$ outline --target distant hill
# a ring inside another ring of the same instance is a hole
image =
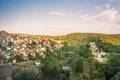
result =
[[[74,45],[81,44],[86,44],[90,42],[94,42],[98,41],[99,43],[99,41],[105,43],[110,43],[114,45],[120,45],[120,34],[104,34],[90,33],[70,33],[72,34],[68,34],[62,37],[62,39],[66,42]]]
[[[3,37],[7,37],[9,33],[10,35],[11,35],[26,36],[31,36],[35,38],[35,37],[38,38],[46,38],[50,39],[48,38],[58,40],[62,40],[66,43],[73,45],[85,44],[89,44],[90,42],[94,42],[98,41],[99,43],[99,41],[105,43],[110,43],[114,45],[120,45],[120,34],[107,34],[93,33],[72,33],[65,35],[59,36],[55,36],[41,35],[36,35],[24,34],[14,33],[10,33],[4,31],[0,31],[0,38],[2,36]]]

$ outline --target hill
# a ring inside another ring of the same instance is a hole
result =
[[[27,37],[38,38],[50,39],[59,40],[63,40],[64,43],[67,43],[71,45],[76,45],[85,44],[89,44],[91,42],[98,42],[107,43],[111,43],[111,44],[119,46],[120,44],[120,34],[107,34],[93,33],[72,33],[65,35],[59,36],[55,36],[41,35],[35,35],[25,34],[13,33],[9,33],[4,31],[0,31],[0,38],[1,36],[5,38],[6,36],[7,38],[8,34],[13,35],[11,36],[17,35],[21,37],[25,37],[23,36]]]
[[[97,42],[110,43],[114,45],[120,45],[120,34],[104,34],[90,33],[70,33],[72,34],[68,34],[62,37],[63,40],[67,43],[69,43],[73,45],[84,44],[86,44],[92,42]]]

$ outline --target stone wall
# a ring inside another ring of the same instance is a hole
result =
[[[11,76],[12,70],[12,65],[10,64],[1,64],[0,67],[0,80],[12,80]]]

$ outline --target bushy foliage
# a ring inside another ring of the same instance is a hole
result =
[[[100,45],[103,50],[103,51],[111,53],[120,53],[120,46],[117,46],[110,43],[101,43]]]
[[[38,72],[33,69],[29,68],[24,68],[18,72],[17,73],[13,75],[13,80],[39,80],[39,74],[37,73]]]

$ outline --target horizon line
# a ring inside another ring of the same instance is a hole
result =
[[[97,34],[110,35],[119,35],[120,33],[106,33],[94,32],[71,32],[64,34],[66,33],[57,35],[44,34],[36,34],[32,33],[34,34],[30,33],[26,33],[22,32],[24,33],[20,32],[16,33],[18,32],[11,32],[4,30],[0,30],[1,33],[3,31],[8,33],[11,34],[16,34],[29,35],[42,36],[62,36],[70,34],[80,33],[87,34]]]

